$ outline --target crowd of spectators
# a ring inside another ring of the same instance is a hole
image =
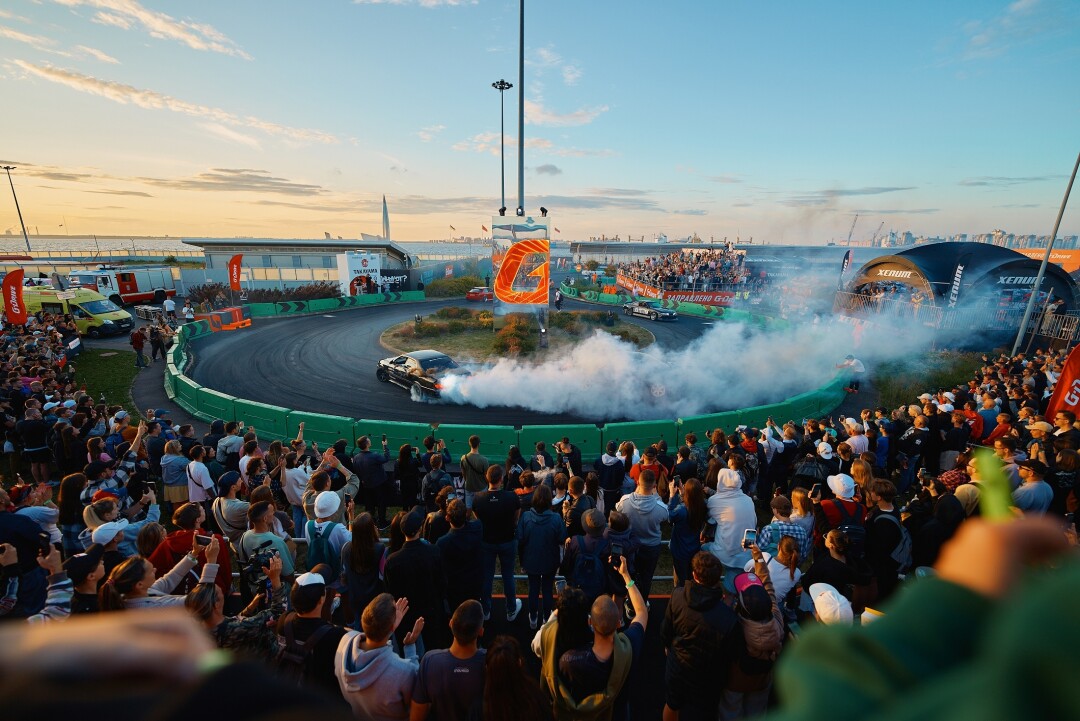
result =
[[[295,708],[331,719],[608,719],[651,718],[633,699],[645,687],[662,694],[664,720],[754,717],[773,709],[783,718],[867,718],[893,704],[932,709],[939,677],[973,668],[982,708],[1012,687],[991,683],[1028,642],[1052,647],[1049,634],[1013,634],[996,647],[975,643],[993,630],[995,604],[1013,590],[1021,562],[1058,553],[1076,536],[1065,520],[1078,504],[1080,429],[1069,411],[1044,415],[1063,357],[1057,354],[986,358],[978,375],[951,388],[932,389],[901,409],[867,408],[855,415],[688,434],[679,447],[611,442],[592,459],[568,439],[490,459],[478,435],[456,458],[436,436],[392,453],[385,438],[343,439],[325,450],[303,438],[267,439],[242,423],[215,421],[201,436],[192,425],[173,426],[167,409],[148,410],[140,420],[118,407],[103,407],[74,382],[57,318],[4,330],[6,378],[0,400],[8,425],[8,481],[0,495],[0,668],[6,681],[28,674],[36,683],[62,689],[74,672],[128,695],[116,675],[149,669],[174,681],[145,710],[235,706],[238,718]],[[978,446],[990,447],[1012,488],[1015,522],[990,524],[979,519],[987,465],[975,462]],[[13,714],[63,706],[70,694],[25,697],[10,683],[0,689]],[[1026,713],[1053,718],[1051,682],[1024,675]],[[1071,604],[1061,574],[1047,574],[1054,593],[1008,600],[1037,618],[1039,603]],[[737,262],[727,255],[676,254],[688,268]],[[662,612],[651,605],[667,567],[675,581]],[[647,648],[664,649],[664,674],[647,674]],[[485,633],[496,613],[506,634]]]
[[[745,252],[736,251],[729,244],[722,248],[696,249],[685,249],[658,256],[618,264],[617,269],[620,274],[646,284],[666,290],[716,291],[733,289],[751,282],[750,272],[745,265]]]

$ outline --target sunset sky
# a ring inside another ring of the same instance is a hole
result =
[[[549,207],[562,239],[693,234],[789,243],[843,240],[857,212],[856,240],[879,228],[938,234],[990,232],[1049,233],[1080,143],[1080,3],[1068,0],[856,3],[604,0],[528,0],[526,10],[526,209]],[[387,195],[396,240],[417,240],[479,234],[499,204],[499,96],[490,83],[506,78],[507,206],[516,207],[518,3],[514,0],[261,0],[7,0],[0,5],[0,161],[20,167],[12,173],[27,224],[45,234],[317,237],[380,232],[381,195]],[[0,193],[0,231],[20,232],[8,187]],[[1080,233],[1075,197],[1061,234]]]

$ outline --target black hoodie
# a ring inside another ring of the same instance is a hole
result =
[[[727,669],[734,656],[738,636],[734,632],[738,622],[736,614],[724,601],[722,588],[711,588],[689,580],[683,587],[673,592],[665,616],[661,632],[665,648],[669,649],[669,659],[674,658],[680,674],[688,684],[702,687],[715,685],[721,688],[724,681],[717,673],[717,669]]]
[[[215,420],[211,423],[210,432],[203,437],[201,444],[216,450],[220,439],[224,437],[225,433],[224,425],[224,421],[220,420]]]

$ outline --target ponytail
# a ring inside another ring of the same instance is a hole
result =
[[[791,580],[795,581],[795,574],[799,561],[798,547],[794,538],[790,536],[783,536],[778,545],[778,549],[777,560],[781,562],[789,571]],[[786,558],[786,562],[782,559]]]
[[[99,607],[101,611],[117,611],[125,609],[124,598],[145,575],[145,560],[139,556],[134,556],[126,560],[114,568],[99,591]]]

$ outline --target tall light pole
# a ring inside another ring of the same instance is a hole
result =
[[[10,171],[17,168],[14,166],[0,166],[6,171],[12,191],[18,215],[24,236],[28,253],[31,252],[30,244],[26,228],[23,219],[11,177]]]
[[[501,203],[500,208],[506,208],[505,195],[505,143],[504,139],[505,131],[504,90],[512,89],[513,85],[501,78],[500,80],[492,84],[492,87],[499,91],[500,95],[500,149],[501,171]],[[505,212],[500,210],[500,215]]]
[[[525,30],[525,0],[520,0],[519,60],[519,80],[518,87],[519,91],[518,156],[518,189],[519,201],[516,210],[516,216],[524,216],[524,79],[524,52]]]

